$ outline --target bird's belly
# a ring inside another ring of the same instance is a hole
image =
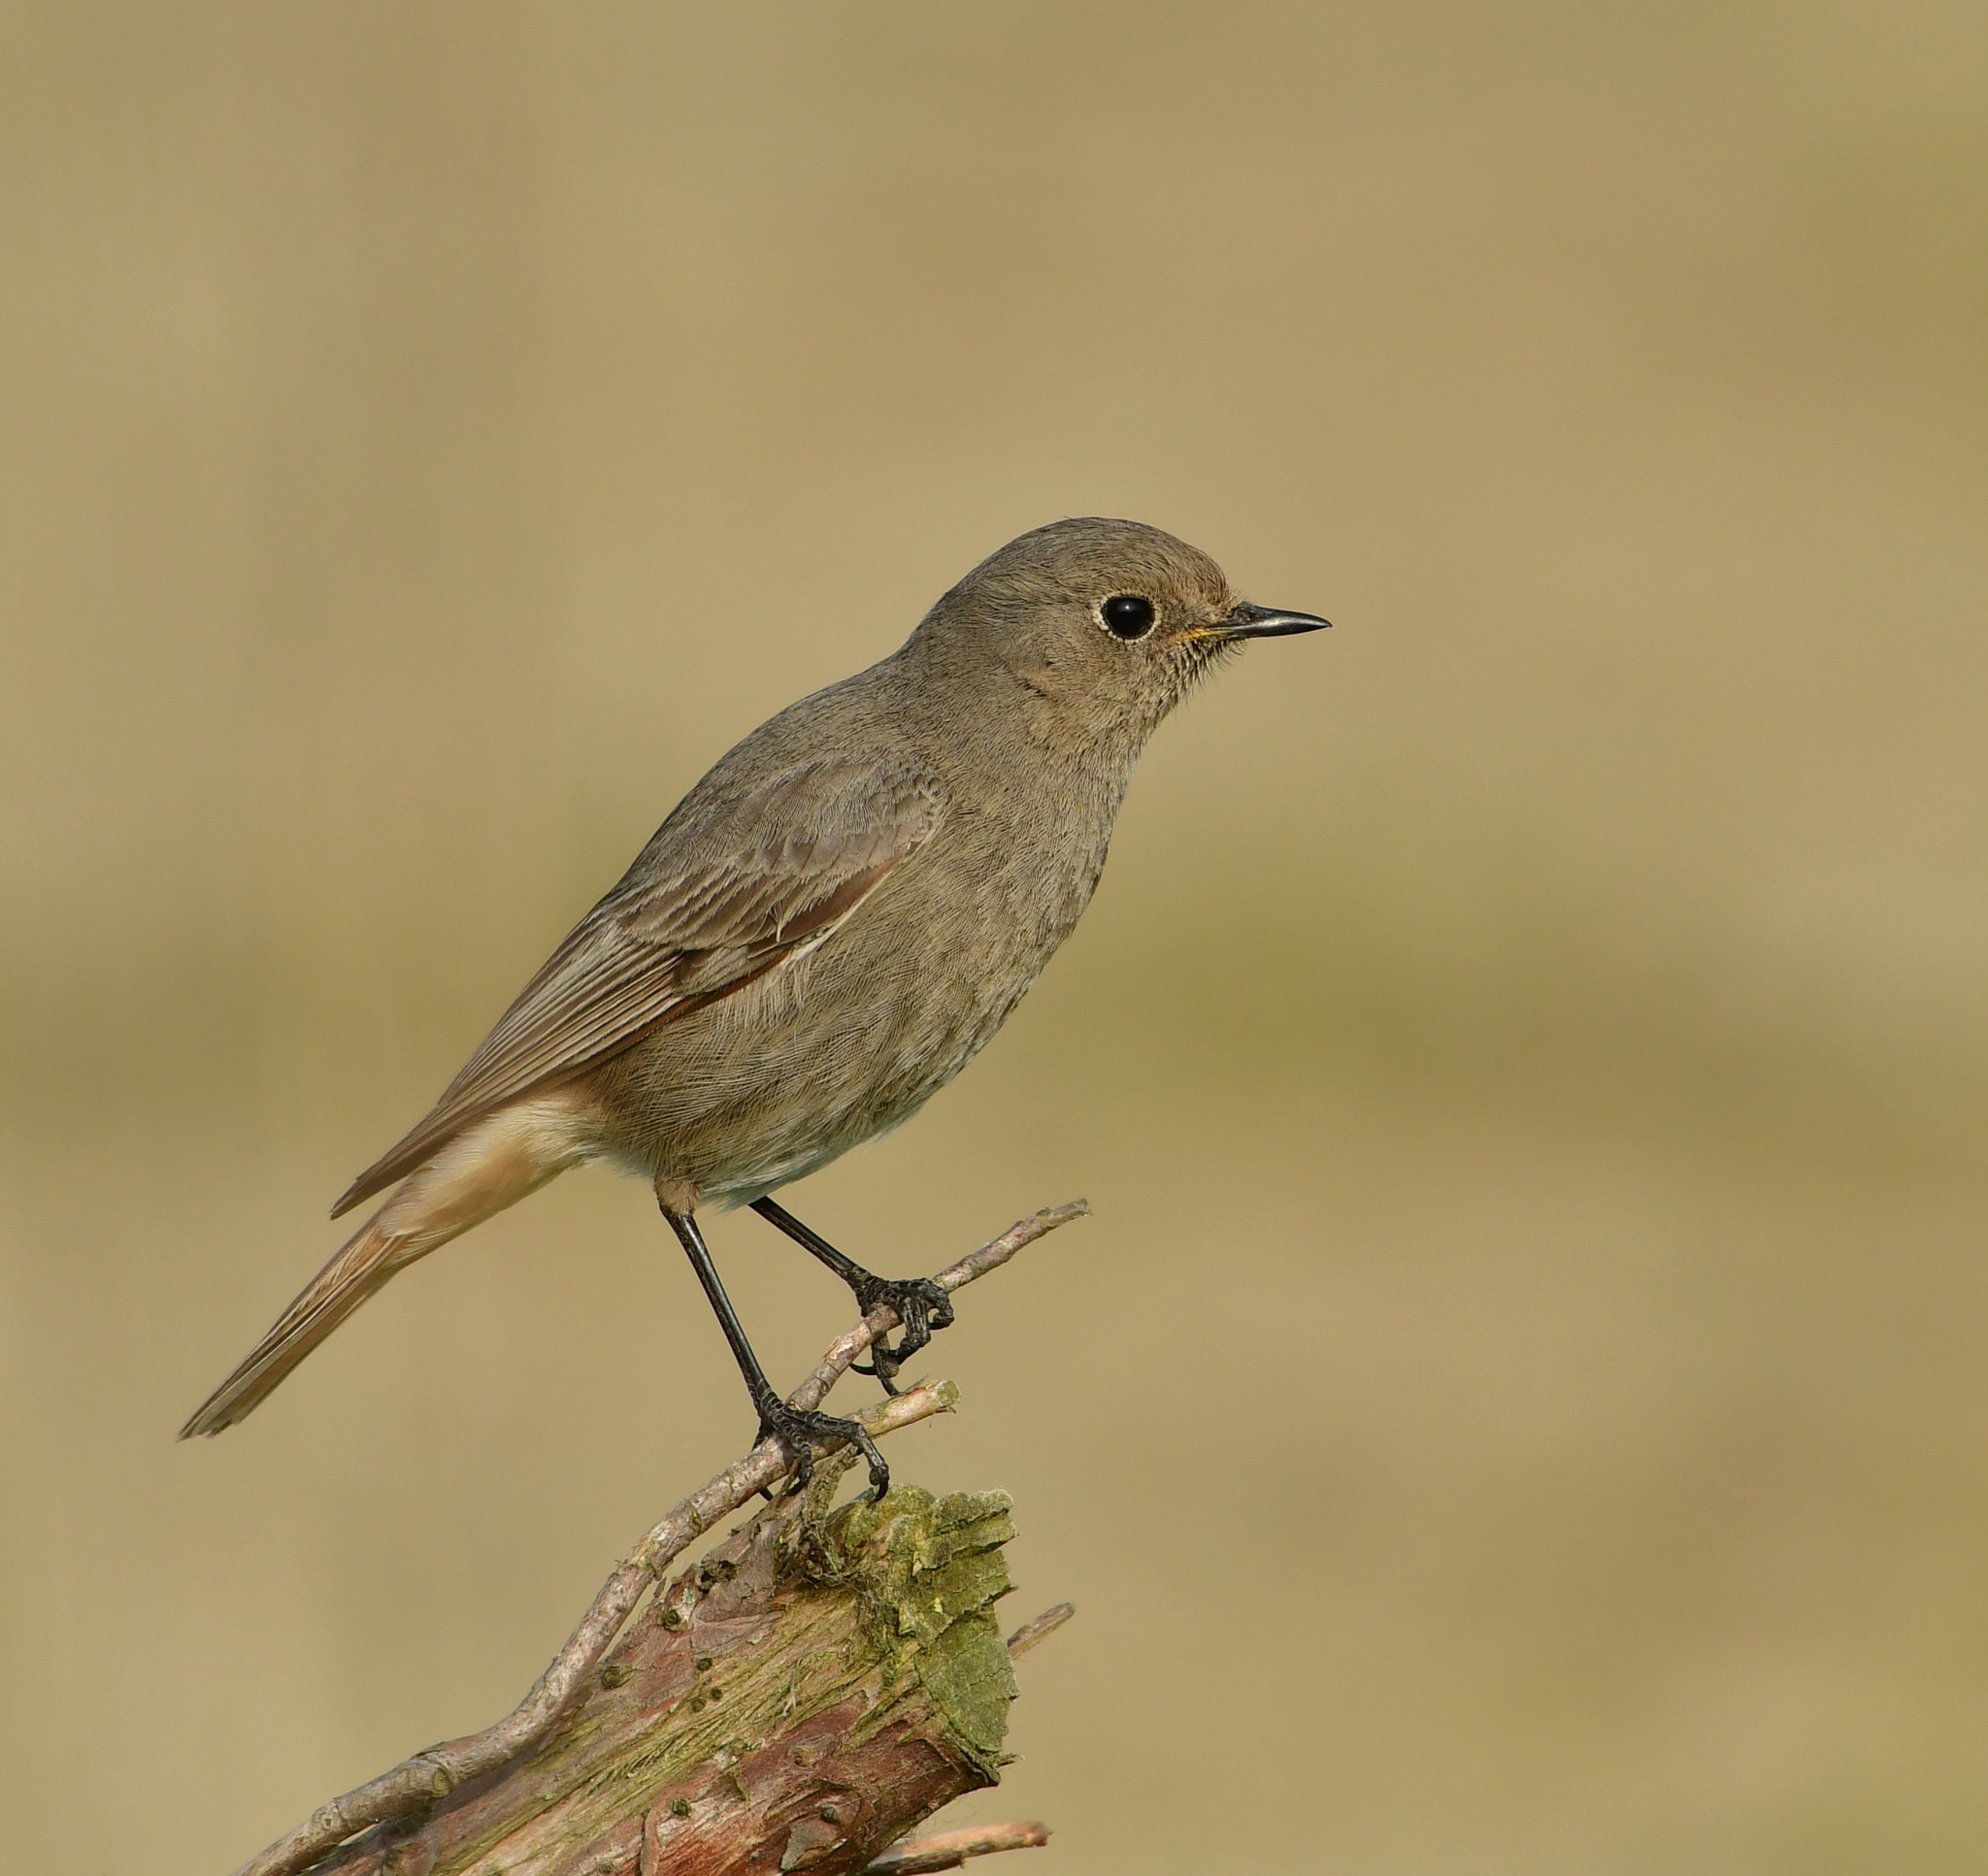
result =
[[[816,951],[681,1020],[662,1026],[590,1076],[611,1156],[634,1169],[694,1182],[709,1202],[739,1203],[818,1169],[843,1153],[907,1120],[988,1041],[1039,972],[1069,925],[1057,931],[1011,929],[991,942],[983,927],[969,970],[944,933],[884,927],[839,935]]]

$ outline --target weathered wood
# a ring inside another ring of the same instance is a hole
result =
[[[932,1494],[902,1486],[876,1506],[862,1499],[829,1512],[821,1489],[771,1505],[661,1591],[612,1649],[587,1697],[528,1759],[441,1797],[418,1825],[376,1827],[313,1867],[331,1876],[699,1876],[806,1870],[824,1876],[853,1871],[953,1796],[996,1782],[1014,1680],[991,1604],[1010,1589],[1002,1548],[1013,1531],[1005,1494]]]

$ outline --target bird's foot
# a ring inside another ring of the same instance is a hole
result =
[[[760,1402],[760,1439],[777,1438],[793,1460],[793,1491],[805,1489],[813,1474],[813,1444],[829,1447],[853,1445],[866,1462],[874,1500],[880,1500],[889,1488],[889,1469],[870,1433],[856,1421],[816,1411],[796,1409],[776,1399]]]
[[[871,1365],[852,1365],[853,1371],[876,1376],[887,1394],[896,1395],[894,1376],[910,1357],[926,1346],[937,1332],[950,1326],[955,1316],[948,1292],[932,1278],[888,1279],[869,1275],[853,1285],[858,1305],[866,1316],[886,1305],[897,1313],[903,1329],[894,1347],[880,1340],[871,1345]]]

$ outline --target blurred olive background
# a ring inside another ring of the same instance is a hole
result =
[[[1209,548],[1250,597],[1328,612],[1332,635],[1257,647],[1162,731],[1138,778],[1098,904],[1004,1036],[917,1123],[795,1191],[807,1218],[885,1270],[933,1268],[1033,1206],[1085,1193],[1097,1212],[972,1295],[934,1356],[966,1408],[897,1442],[900,1477],[1016,1495],[1015,1621],[1069,1596],[1081,1617],[1027,1664],[1008,1784],[959,1813],[1052,1820],[1048,1871],[1973,1871],[1988,1846],[1988,18],[1978,6],[1358,5],[9,7],[0,13],[0,1861],[13,1870],[216,1872],[403,1752],[492,1720],[526,1687],[619,1552],[750,1432],[725,1347],[639,1184],[575,1176],[400,1279],[240,1430],[195,1449],[171,1433],[341,1237],[324,1206],[427,1103],[524,978],[709,762],[775,708],[888,651],[962,571],[1019,530],[1073,511],[1137,515]],[[713,1238],[777,1380],[848,1320],[846,1295],[753,1218]]]

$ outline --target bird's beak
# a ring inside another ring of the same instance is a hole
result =
[[[1331,621],[1307,612],[1269,608],[1238,601],[1214,628],[1225,639],[1296,635],[1328,627]]]

